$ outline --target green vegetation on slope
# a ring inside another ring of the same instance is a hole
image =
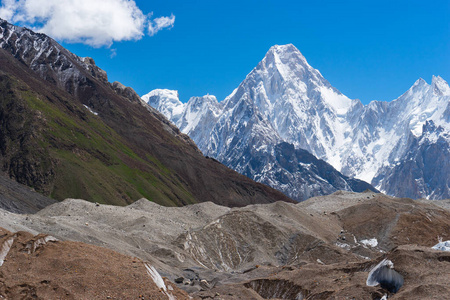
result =
[[[194,198],[181,184],[173,173],[155,158],[148,154],[144,157],[140,157],[127,146],[116,132],[104,124],[102,120],[77,103],[69,101],[55,91],[52,96],[43,96],[32,91],[25,85],[9,76],[2,76],[0,80],[1,114],[7,114],[12,124],[16,124],[16,131],[27,138],[11,137],[11,132],[4,132],[5,146],[3,158],[3,169],[18,180],[58,200],[69,198],[80,198],[101,203],[124,205],[143,197],[163,205],[176,205],[194,203]],[[7,152],[16,153],[14,157],[24,165],[31,165],[35,168],[24,168],[15,171],[10,169],[12,165]],[[26,181],[28,172],[41,172],[43,180],[32,183]],[[28,145],[24,147],[23,141],[27,141]],[[4,124],[4,129],[12,125]]]

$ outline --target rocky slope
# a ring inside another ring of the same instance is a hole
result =
[[[125,256],[110,250],[78,242],[58,241],[53,237],[43,234],[34,236],[26,232],[12,233],[0,228],[0,298],[7,299],[164,299],[189,299],[188,295],[166,279],[162,278],[151,265],[136,258]]]
[[[450,241],[450,212],[431,203],[395,198],[369,192],[363,193],[338,192],[328,196],[312,198],[297,204],[281,202],[266,204],[251,205],[241,208],[228,208],[208,202],[180,207],[164,207],[143,199],[125,207],[98,205],[81,200],[70,199],[54,204],[35,214],[23,215],[0,211],[1,226],[12,232],[23,230],[36,234],[41,233],[49,234],[61,240],[74,240],[108,248],[150,262],[159,272],[195,297],[205,297],[235,299],[239,297],[249,299],[274,298],[261,290],[276,291],[275,286],[283,292],[292,287],[298,293],[301,289],[310,296],[327,291],[320,299],[332,296],[342,296],[344,292],[357,298],[366,298],[370,295],[382,295],[387,292],[377,287],[366,287],[365,282],[370,268],[386,257],[392,260],[396,268],[405,278],[405,284],[401,291],[407,294],[415,290],[424,291],[435,278],[436,288],[445,295],[449,293],[448,285],[437,276],[448,276],[447,260],[448,254],[430,249],[441,239]],[[411,275],[421,273],[430,274],[429,281],[422,283]],[[418,265],[405,263],[411,254]],[[278,298],[293,299],[280,294]]]
[[[443,138],[450,133],[450,87],[441,77],[433,77],[431,85],[420,79],[402,96],[391,102],[374,101],[365,106],[358,100],[351,100],[336,89],[315,69],[309,65],[304,56],[292,45],[272,46],[263,59],[230,96],[218,103],[213,96],[192,99],[185,104],[181,103],[173,92],[161,90],[143,96],[143,100],[162,112],[178,126],[182,132],[188,134],[205,154],[215,158],[232,168],[255,179],[268,177],[272,186],[296,198],[274,175],[277,171],[286,172],[280,168],[271,169],[274,156],[272,149],[281,142],[291,143],[295,148],[305,149],[318,158],[324,160],[346,176],[370,182],[377,188],[395,196],[424,197],[441,200],[449,196],[448,177],[445,172],[431,180],[424,175],[430,172],[431,165],[420,163],[420,151],[411,154],[418,169],[414,176],[408,176],[393,170],[397,166],[410,164],[403,159],[413,150],[410,143],[412,138],[419,138],[422,134],[422,128],[428,120],[441,128]],[[264,161],[265,169],[253,173],[249,164],[254,154]],[[435,144],[438,139],[422,141],[424,150],[444,146]],[[300,185],[301,189],[312,190],[322,182],[318,181],[314,184]],[[294,172],[288,175],[298,181],[302,178]],[[382,180],[385,176],[389,176],[389,182]],[[262,159],[261,151],[267,151]],[[398,177],[387,174],[395,172]],[[406,193],[404,186],[410,187]],[[166,102],[170,93],[171,100]]]
[[[344,190],[361,192],[367,190],[377,191],[371,185],[363,181],[357,179],[353,179],[343,175],[325,161],[318,159],[307,151],[302,149],[297,149],[291,144],[282,142],[273,146],[271,145],[263,146],[258,149],[245,149],[240,158],[239,164],[245,159],[245,169],[237,168],[241,173],[257,181],[276,188],[297,201],[302,201],[314,196],[331,194],[337,190]]]
[[[242,206],[252,203],[267,203],[279,200],[292,201],[286,196],[266,186],[256,183],[213,160],[204,157],[189,137],[183,134],[163,116],[155,110],[143,105],[140,98],[133,90],[118,83],[108,84],[106,73],[95,65],[92,59],[79,57],[69,52],[46,35],[35,33],[29,29],[16,27],[0,19],[0,159],[2,171],[15,180],[57,200],[73,196],[99,202],[123,205],[144,197],[164,205],[179,205],[207,201],[234,206]]]
[[[423,126],[422,133],[420,136],[410,135],[405,147],[405,156],[397,160],[394,166],[382,168],[374,179],[373,182],[383,190],[387,191],[391,194],[398,194],[413,198],[419,197],[423,198],[440,199],[446,199],[450,198],[450,158],[450,132],[440,126],[436,126],[433,121],[429,120]]]
[[[2,174],[0,174],[0,209],[16,213],[35,213],[43,208],[56,202],[55,200],[46,197],[34,191],[28,187],[20,184],[10,179]]]
[[[271,268],[271,274],[263,274],[264,270],[257,269],[252,272],[261,272],[257,278],[249,280],[243,283],[237,283],[217,286],[210,290],[199,292],[193,295],[203,299],[295,299],[427,299],[438,299],[450,297],[450,288],[447,281],[449,253],[434,251],[428,248],[414,245],[401,246],[373,261],[354,263],[345,263],[329,265],[316,264],[307,264],[295,267]],[[383,258],[394,262],[394,269],[404,276],[404,284],[396,294],[390,293],[378,285],[374,287],[365,285],[369,271]]]

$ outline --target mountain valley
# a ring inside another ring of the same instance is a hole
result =
[[[175,91],[156,90],[141,98],[133,89],[118,82],[109,83],[107,74],[90,58],[75,55],[44,34],[0,20],[0,299],[377,299],[444,299],[450,297],[450,202],[448,193],[449,161],[450,87],[441,77],[434,77],[430,85],[419,79],[410,90],[393,102],[373,102],[366,106],[341,94],[313,68],[293,45],[275,46],[229,97],[219,103],[214,96],[194,97],[183,105]],[[378,192],[377,188],[391,194],[408,196],[396,197]]]

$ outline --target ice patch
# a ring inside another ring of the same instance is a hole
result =
[[[3,244],[0,249],[0,266],[2,266],[6,257],[9,252],[15,238],[11,237],[10,238],[6,240]]]
[[[394,265],[389,259],[384,259],[370,271],[368,277],[366,281],[366,286],[377,286],[379,283],[382,288],[386,289],[392,293],[396,293],[400,289],[404,282],[403,277],[397,272],[394,269],[393,271]]]
[[[377,246],[378,244],[378,242],[376,238],[371,238],[373,239],[365,239],[360,241],[361,244],[364,244],[362,245],[366,247],[368,246],[372,247],[372,248]]]
[[[99,114],[93,110],[88,106],[87,105],[83,105],[87,110],[88,108],[88,111],[97,116]]]
[[[344,249],[349,250],[351,249],[351,246],[345,243],[337,242],[336,241],[336,246],[337,246]]]
[[[378,280],[375,277],[375,273],[377,273],[381,268],[386,266],[392,269],[393,269],[394,265],[391,260],[385,259],[373,268],[371,270],[366,281],[366,285],[369,286],[375,286],[379,284]]]
[[[54,242],[58,240],[52,236],[49,235],[42,238],[40,238],[33,242],[26,245],[27,251],[28,249],[28,254],[34,253],[36,250],[37,249],[43,245],[46,245],[49,241]]]
[[[154,267],[147,264],[144,264],[146,268],[148,273],[151,277],[154,282],[158,287],[159,288],[164,290],[165,291],[167,290],[165,285],[164,281],[160,275]]]
[[[147,272],[150,276],[155,284],[156,284],[158,288],[162,290],[164,294],[168,297],[169,300],[174,300],[176,299],[172,294],[167,291],[167,288],[162,277],[161,276],[154,267],[146,263],[144,263],[145,268],[146,266]]]
[[[440,241],[439,243],[432,247],[432,249],[442,251],[450,251],[450,240],[446,240],[448,241]]]

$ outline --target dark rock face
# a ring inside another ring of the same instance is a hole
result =
[[[117,82],[115,82],[111,84],[112,88],[116,91],[116,93],[126,98],[130,99],[130,101],[137,102],[138,104],[141,100],[140,98],[135,91],[131,87],[127,87],[122,84],[121,83],[116,81]]]
[[[251,150],[244,152],[240,159],[242,159],[241,165],[248,164],[244,174],[253,179],[276,188],[297,201],[302,201],[315,196],[330,194],[338,190],[345,190],[349,191],[362,192],[368,189],[373,191],[377,191],[373,186],[363,181],[347,177],[342,174],[325,161],[318,159],[307,151],[302,149],[295,149],[293,145],[285,142],[276,145],[273,149],[263,151]],[[272,167],[267,168],[268,165]]]
[[[12,80],[7,76],[0,73],[0,153],[1,170],[17,181],[34,188],[38,191],[45,194],[49,193],[48,185],[54,178],[54,174],[55,163],[38,141],[42,139],[42,135],[39,129],[44,125],[45,121],[39,112],[30,110],[12,91]]]
[[[450,193],[448,188],[450,185],[450,135],[444,131],[442,127],[438,127],[431,121],[427,121],[423,128],[423,132],[420,137],[416,137],[411,134],[408,140],[407,153],[404,159],[398,162],[393,168],[385,170],[385,174],[379,176],[374,179],[374,183],[381,186],[381,190],[386,191],[386,193],[397,195],[402,197],[417,198],[426,197],[429,195],[428,199],[445,199],[450,198]]]
[[[47,206],[56,202],[55,200],[46,197],[32,190],[28,186],[22,185],[13,180],[10,179],[6,176],[0,174],[0,208],[14,213],[35,213],[40,210]]]
[[[166,205],[184,205],[197,202],[212,201],[223,205],[242,206],[252,203],[267,203],[279,200],[293,202],[288,197],[262,184],[258,184],[218,163],[204,157],[189,137],[182,133],[158,112],[143,105],[133,90],[118,83],[110,84],[104,71],[97,67],[91,58],[81,58],[71,53],[48,37],[0,20],[0,73],[3,77],[0,99],[1,153],[0,159],[2,171],[21,183],[34,187],[38,191],[60,200],[68,197],[83,198],[93,201],[123,205],[144,197]]]

